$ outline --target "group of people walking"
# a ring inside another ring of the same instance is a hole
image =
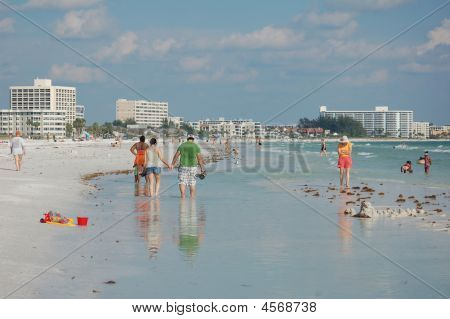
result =
[[[201,155],[201,151],[199,145],[194,142],[194,136],[188,136],[187,141],[181,144],[178,148],[170,164],[165,160],[161,150],[157,145],[157,138],[151,138],[149,145],[145,141],[145,136],[141,136],[140,141],[136,143],[130,148],[130,152],[135,156],[134,169],[135,182],[139,183],[141,177],[145,177],[146,181],[149,185],[150,189],[150,196],[159,196],[161,168],[161,164],[164,164],[170,171],[176,166],[179,159],[178,172],[178,178],[180,194],[182,198],[186,198],[186,190],[189,188],[191,198],[196,196],[196,177],[198,172],[197,167],[200,166],[201,174],[205,173],[204,161]]]

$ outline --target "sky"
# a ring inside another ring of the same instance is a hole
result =
[[[34,0],[12,1],[0,0],[0,108],[9,108],[9,85],[31,85],[34,78],[51,78],[54,85],[77,87],[77,102],[86,106],[87,123],[115,120],[115,102],[118,98],[168,101],[170,114],[190,120],[224,117],[232,119],[245,118],[272,124],[294,124],[302,117],[318,117],[320,105],[327,105],[329,110],[356,109],[371,110],[377,105],[387,105],[392,109],[415,110],[414,121],[429,121],[435,124],[450,124],[450,3],[370,56],[331,81],[328,81],[393,37],[448,1],[442,0],[372,0],[276,1],[236,0],[218,1],[194,0],[129,1],[108,0]],[[4,2],[13,7],[15,11],[5,7]]]

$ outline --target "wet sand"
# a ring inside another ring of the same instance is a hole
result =
[[[128,173],[132,166],[133,158],[129,150],[132,143],[123,143],[121,147],[111,147],[111,141],[75,142],[63,142],[31,141],[27,142],[22,171],[17,173],[6,143],[0,145],[0,169],[1,173],[0,194],[2,220],[0,227],[2,242],[0,249],[1,260],[0,265],[0,296],[5,296],[33,278],[61,256],[91,235],[91,231],[99,231],[91,222],[89,230],[76,228],[70,232],[64,227],[40,224],[39,220],[44,212],[51,210],[57,210],[67,217],[90,216],[93,210],[101,204],[95,202],[95,192],[101,189],[94,181],[103,175],[112,173],[117,174]],[[220,157],[219,146],[206,145],[202,150],[208,161],[216,160]],[[165,158],[170,160],[176,150],[177,145],[169,144],[163,147]],[[61,240],[54,240],[60,235],[67,236]],[[131,184],[134,177],[130,176]]]

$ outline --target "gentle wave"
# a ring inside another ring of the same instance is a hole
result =
[[[374,153],[366,152],[358,152],[357,155],[365,156],[374,155]]]

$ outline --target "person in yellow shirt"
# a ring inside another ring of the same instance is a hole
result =
[[[349,140],[347,136],[343,136],[339,141],[338,148],[338,153],[339,157],[338,162],[338,166],[337,166],[340,170],[340,190],[343,191],[343,187],[344,173],[346,177],[346,189],[350,189],[350,170],[352,166],[352,160],[351,156],[352,152],[352,145]]]

